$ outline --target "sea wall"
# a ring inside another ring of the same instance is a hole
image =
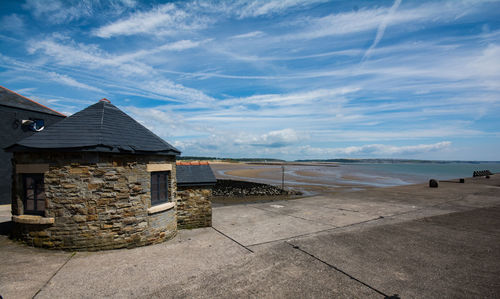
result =
[[[217,184],[213,187],[213,196],[228,197],[258,196],[269,196],[290,195],[294,195],[299,194],[298,192],[289,190],[283,190],[278,187],[266,184],[252,182],[232,180],[217,180]]]

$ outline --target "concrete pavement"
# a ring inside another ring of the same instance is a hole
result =
[[[11,217],[11,205],[0,205],[0,223],[7,222],[5,221],[10,221]]]
[[[286,201],[215,207],[213,211],[213,228],[180,231],[174,239],[162,244],[140,248],[88,253],[84,252],[72,253],[30,248],[0,236],[0,294],[5,298],[21,298],[156,297],[254,297],[280,298],[291,297],[355,297],[382,298],[386,295],[399,294],[404,298],[419,297],[500,297],[500,176],[496,175],[489,179],[467,179],[466,184],[443,183],[435,190],[422,185],[387,188]]]

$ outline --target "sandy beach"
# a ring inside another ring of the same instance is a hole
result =
[[[378,182],[376,176],[358,176],[353,174],[345,173],[340,168],[313,164],[299,164],[285,165],[284,182],[285,189],[291,189],[300,191],[305,195],[329,194],[341,192],[346,192],[371,189],[377,187]],[[219,179],[229,179],[250,181],[281,186],[282,182],[282,169],[281,165],[271,165],[239,163],[211,163],[210,164],[215,176]],[[328,167],[329,173],[324,173],[324,167]]]
[[[297,190],[307,196],[311,195],[332,194],[366,190],[389,187],[427,183],[429,179],[448,180],[471,177],[473,170],[490,169],[494,172],[498,172],[500,164],[449,164],[430,163],[424,164],[414,163],[360,164],[329,163],[325,164],[317,163],[296,162],[274,163],[238,163],[210,162],[211,167],[218,179],[228,179],[248,181],[269,184],[281,187],[282,183],[282,165],[284,169],[284,188],[290,190]]]

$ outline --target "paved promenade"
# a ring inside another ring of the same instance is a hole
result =
[[[5,298],[80,298],[101,297],[130,298],[173,297],[206,298],[223,297],[283,298],[287,297],[314,298],[328,297],[377,298],[398,294],[403,298],[500,298],[500,174],[490,178],[466,179],[466,183],[441,182],[438,188],[429,188],[425,185],[418,185],[361,191],[331,196],[319,196],[295,200],[213,207],[213,228],[180,231],[174,239],[162,244],[139,248],[99,252],[63,252],[31,248],[9,240],[5,235],[0,235],[0,293]],[[4,205],[0,210],[0,221],[9,219],[9,210]],[[5,232],[8,228],[8,222],[2,222],[0,228]]]

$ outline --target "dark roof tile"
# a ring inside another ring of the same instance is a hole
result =
[[[211,167],[207,164],[190,165],[181,164],[176,166],[177,180],[177,185],[214,185],[217,181],[212,171]]]
[[[0,86],[0,105],[2,105],[32,111],[38,112],[65,117],[65,115],[34,101],[4,87]]]
[[[81,111],[76,113],[36,134],[21,140],[17,143],[9,148],[9,150],[16,151],[43,149],[58,149],[72,151],[126,152],[138,153],[142,152],[177,155],[181,152],[159,137],[109,102],[109,101],[102,100]]]

